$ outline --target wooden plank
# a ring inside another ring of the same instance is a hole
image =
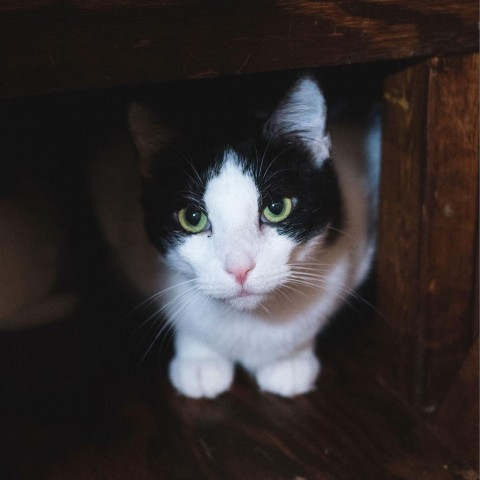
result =
[[[448,389],[475,338],[474,311],[478,238],[478,55],[428,60],[388,77],[385,86],[385,126],[383,152],[378,264],[379,308],[384,316],[384,349],[383,376],[408,404],[432,414]]]
[[[222,75],[364,62],[477,50],[478,44],[477,26],[478,4],[475,0],[431,0],[420,2],[412,0],[356,0],[317,2],[301,0],[280,0],[269,2],[202,2],[194,0],[168,1],[98,0],[32,0],[21,2],[6,0],[0,4],[0,96],[10,96],[85,88],[155,82],[166,79],[210,77]]]
[[[378,308],[383,317],[379,325],[386,328],[380,341],[381,366],[383,375],[402,398],[409,404],[418,405],[421,394],[421,380],[419,374],[421,326],[417,317],[419,310],[419,268],[422,189],[422,164],[424,156],[424,128],[426,117],[427,86],[428,78],[425,62],[394,73],[385,80],[384,89],[382,171],[378,233],[377,290]]]
[[[474,339],[473,333],[475,269],[477,256],[478,182],[478,55],[432,59],[429,63],[430,78],[428,96],[427,144],[422,213],[422,236],[420,284],[424,338],[425,360],[425,380],[424,405],[433,408],[440,401],[463,361]]]

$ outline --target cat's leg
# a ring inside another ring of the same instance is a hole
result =
[[[256,370],[255,374],[258,385],[262,390],[277,394],[282,396],[289,397],[305,393],[313,389],[315,381],[320,371],[320,363],[313,351],[313,347],[309,347],[298,351],[289,356],[272,363],[266,365]]]
[[[198,398],[204,397],[209,398],[213,398],[230,388],[233,380],[234,371],[234,367],[233,363],[225,359],[206,345],[195,339],[178,331],[175,338],[175,347],[176,351],[175,356],[169,366],[169,376],[172,383],[179,392],[189,397]]]

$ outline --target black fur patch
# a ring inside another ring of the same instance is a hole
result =
[[[245,169],[250,171],[254,177],[261,196],[259,200],[259,208],[261,212],[268,202],[275,198],[290,197],[296,200],[292,213],[283,221],[278,224],[272,225],[282,234],[287,235],[299,242],[305,241],[317,235],[329,227],[327,238],[333,240],[338,230],[342,228],[342,201],[337,178],[331,159],[326,159],[320,167],[316,166],[312,153],[299,142],[285,142],[280,139],[273,141],[266,139],[258,139],[257,144],[251,143],[241,146],[236,146],[234,149],[245,164]]]
[[[216,147],[203,145],[184,149],[188,142],[178,139],[182,144],[175,145],[158,152],[152,160],[155,164],[153,180],[144,180],[142,203],[145,213],[146,228],[150,239],[161,252],[165,253],[169,246],[177,244],[189,233],[183,231],[176,220],[176,212],[187,205],[196,205],[207,213],[203,197],[208,180],[219,173],[226,147],[234,150],[240,159],[246,172],[250,172],[254,178],[261,196],[259,200],[259,217],[266,203],[274,198],[287,196],[296,200],[292,213],[282,222],[273,226],[282,234],[290,236],[298,242],[303,242],[324,231],[329,241],[333,241],[338,230],[342,228],[342,203],[336,174],[331,160],[327,159],[320,168],[316,166],[310,153],[300,145],[272,142],[265,139],[258,138],[244,142]]]
[[[292,213],[284,221],[274,225],[281,234],[290,236],[298,242],[303,242],[324,231],[327,235],[327,240],[334,241],[337,231],[343,227],[342,202],[336,174],[331,159],[325,160],[320,167],[316,165],[312,153],[298,139],[266,138],[263,133],[263,126],[270,112],[263,108],[263,116],[253,109],[245,110],[240,102],[226,101],[227,108],[222,109],[222,94],[217,91],[214,95],[193,103],[192,111],[175,112],[169,120],[174,134],[162,150],[153,155],[150,161],[152,178],[144,179],[142,203],[145,213],[146,229],[150,239],[160,252],[165,253],[169,247],[178,243],[189,234],[183,231],[176,220],[176,211],[192,203],[205,211],[203,196],[209,179],[219,173],[226,149],[231,149],[237,154],[246,172],[251,173],[261,194],[259,201],[259,218],[265,204],[273,198],[286,196],[296,199]],[[272,102],[270,108],[271,112],[276,103]]]

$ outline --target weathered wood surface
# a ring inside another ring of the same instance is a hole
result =
[[[418,370],[420,350],[421,326],[418,320],[419,300],[419,256],[421,224],[421,177],[423,158],[427,78],[425,64],[421,63],[391,75],[385,82],[383,118],[382,174],[378,234],[378,257],[377,266],[378,284],[377,291],[378,307],[384,318],[380,320],[380,327],[387,326],[386,337],[378,343],[386,346],[386,351],[380,351],[381,355],[385,354],[385,363],[380,362],[384,374],[403,398],[410,404],[419,405],[421,393],[421,381]]]
[[[221,75],[354,63],[472,51],[478,49],[478,2],[471,0],[356,0],[319,2],[302,0],[279,0],[271,2],[207,2],[191,0],[166,1],[132,0],[87,1],[79,0],[36,0],[23,1],[7,0],[0,3],[0,96],[10,96],[87,88],[154,82],[169,79],[211,77]]]
[[[424,319],[425,375],[425,406],[435,405],[457,371],[474,341],[475,320],[474,311],[476,262],[478,246],[478,175],[479,159],[478,136],[479,130],[478,55],[470,56],[433,59],[429,62],[430,76],[428,92],[426,161],[424,175],[424,186],[422,212],[422,249],[420,253],[421,269],[422,315]]]
[[[433,413],[441,402],[476,337],[475,303],[478,235],[478,55],[429,59],[397,73],[387,79],[385,87],[385,127],[383,151],[381,202],[379,230],[378,285],[379,308],[395,346],[395,355],[386,339],[385,373],[394,387],[408,403],[428,413]]]

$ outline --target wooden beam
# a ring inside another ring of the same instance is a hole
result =
[[[430,77],[428,90],[426,159],[423,185],[421,267],[420,285],[424,334],[425,364],[425,384],[424,401],[426,406],[436,407],[462,363],[474,340],[474,298],[475,275],[478,244],[478,128],[478,55],[462,57],[451,57],[429,60]]]
[[[387,79],[385,86],[385,129],[384,133],[378,263],[379,309],[385,317],[381,324],[386,327],[384,377],[406,402],[426,412],[433,413],[444,396],[477,335],[474,319],[478,238],[478,54],[429,60],[396,73]]]
[[[268,2],[208,2],[192,0],[163,1],[145,0],[24,0],[4,0],[0,6],[0,96],[14,96],[76,89],[156,82],[167,79],[211,77],[221,75],[366,62],[471,51],[478,49],[478,2],[471,0],[432,0],[420,2],[413,0],[354,0],[317,2],[302,0],[279,0]]]
[[[421,390],[419,375],[421,324],[418,320],[419,308],[419,263],[421,236],[422,178],[422,165],[424,157],[424,141],[428,78],[426,64],[423,62],[391,75],[385,80],[384,96],[382,161],[378,234],[377,288],[378,308],[382,315],[380,321],[381,333],[386,335],[380,341],[381,368],[388,383],[407,403],[416,405],[420,402]]]

